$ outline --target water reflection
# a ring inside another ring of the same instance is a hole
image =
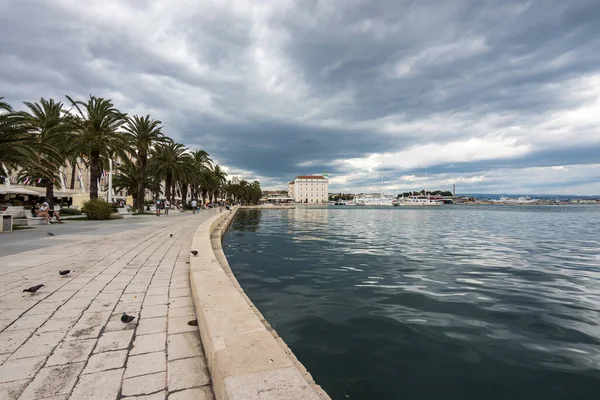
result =
[[[248,295],[312,373],[334,399],[358,398],[397,399],[479,398],[494,399],[517,398],[596,398],[600,382],[600,266],[600,215],[595,207],[451,207],[430,210],[349,208],[273,210],[261,214],[239,213],[225,239],[225,251],[233,270]]]

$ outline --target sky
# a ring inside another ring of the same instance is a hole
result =
[[[600,7],[597,0],[388,0],[254,0],[0,0],[0,96],[17,108],[23,108],[22,102],[52,97],[67,102],[65,95],[84,100],[90,95],[109,98],[125,113],[151,116],[162,121],[164,133],[192,149],[204,149],[233,176],[259,181],[265,189],[287,189],[287,182],[299,175],[330,173],[330,192],[397,191],[457,188],[457,193],[528,193],[600,195]]]

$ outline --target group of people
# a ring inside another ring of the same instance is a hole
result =
[[[164,210],[165,215],[168,215],[171,207],[171,202],[167,199],[163,199],[157,198],[155,202],[156,211],[156,215],[160,217],[161,211],[162,210]]]
[[[201,210],[202,208],[207,208],[217,206],[219,207],[219,212],[223,212],[222,211],[224,207],[228,210],[230,209],[228,203],[224,201],[220,201],[215,204],[208,204],[204,207],[200,204],[194,199],[190,203],[193,214],[195,214]]]
[[[40,206],[39,202],[35,204],[32,209],[32,214],[36,217],[41,217],[46,220],[47,224],[51,224],[51,220],[54,216],[59,224],[63,223],[61,220],[59,212],[54,210],[50,209],[48,202],[43,202]]]

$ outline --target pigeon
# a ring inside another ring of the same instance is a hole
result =
[[[132,322],[135,318],[135,316],[129,316],[124,311],[121,317],[121,322],[126,324]]]
[[[69,275],[68,274],[72,271],[68,270],[63,270],[59,271],[59,274],[63,276]]]
[[[170,234],[170,237],[173,237],[173,234]]]
[[[198,255],[198,251],[194,250],[192,250],[191,253],[195,256],[197,256]]]
[[[47,232],[47,235],[50,236],[55,236],[53,233],[49,232]]]
[[[37,292],[40,288],[45,286],[44,284],[40,284],[35,286],[34,286],[27,289],[24,289],[23,292],[28,292],[33,294]]]

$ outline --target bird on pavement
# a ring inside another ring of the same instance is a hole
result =
[[[173,237],[173,234],[170,234],[170,237]]]
[[[55,236],[53,233],[49,232],[47,232],[47,235],[50,236]]]
[[[124,311],[121,317],[121,322],[125,323],[126,324],[132,322],[135,318],[135,316],[129,316]]]
[[[40,288],[45,286],[44,284],[40,284],[23,290],[23,292],[28,292],[33,294],[37,292]]]
[[[194,250],[192,250],[191,253],[195,256],[197,256],[198,255],[198,251]]]
[[[59,273],[60,275],[64,276],[68,275],[71,271],[69,270],[60,270]]]

